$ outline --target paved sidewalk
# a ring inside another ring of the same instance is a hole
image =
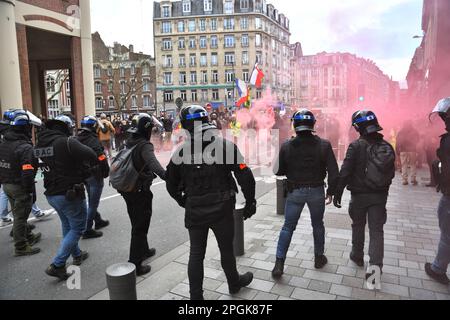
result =
[[[214,236],[211,236],[205,262],[205,298],[209,300],[335,300],[350,299],[377,300],[390,299],[450,300],[450,287],[441,285],[431,280],[424,272],[424,262],[431,262],[435,256],[440,233],[438,226],[436,210],[440,196],[432,188],[418,187],[402,187],[398,177],[392,187],[388,207],[388,221],[385,227],[385,265],[382,278],[382,288],[379,292],[365,289],[365,269],[358,267],[347,259],[351,249],[351,222],[347,212],[348,208],[349,192],[345,193],[343,209],[339,210],[331,206],[327,207],[325,218],[326,232],[326,254],[330,262],[321,272],[314,269],[313,241],[309,213],[305,210],[293,239],[286,263],[285,274],[280,281],[274,281],[271,276],[279,232],[283,223],[283,217],[276,216],[275,209],[276,189],[259,199],[258,213],[252,220],[246,223],[245,239],[246,243],[246,255],[237,259],[240,272],[253,271],[256,277],[252,284],[233,297],[229,295],[225,276],[220,266],[220,256]],[[187,266],[189,251],[189,242],[152,262],[152,273],[146,277],[138,279],[138,298],[144,300],[181,300],[189,298],[189,289],[187,275]],[[110,298],[105,290],[91,298],[97,300]],[[422,186],[427,182],[422,179]]]

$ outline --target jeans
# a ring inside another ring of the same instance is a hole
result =
[[[102,179],[100,180],[95,177],[90,177],[86,182],[86,187],[88,195],[88,207],[87,224],[85,232],[91,231],[93,227],[94,221],[98,221],[97,217],[98,213],[97,212],[104,186],[104,180]]]
[[[324,254],[325,236],[325,229],[323,220],[325,209],[325,194],[324,187],[318,187],[316,188],[303,188],[294,190],[293,192],[288,194],[285,209],[285,222],[280,234],[277,251],[277,258],[281,259],[285,259],[292,239],[293,234],[296,228],[305,204],[308,206],[311,215],[311,219],[313,230],[315,256],[319,256]]]
[[[27,193],[21,185],[6,184],[3,185],[4,191],[8,198],[11,204],[14,221],[13,226],[13,234],[15,245],[16,250],[21,250],[26,248],[28,244],[28,239],[31,233],[27,226],[27,221],[31,212],[33,198],[31,194]]]
[[[438,210],[439,224],[441,232],[441,236],[437,256],[432,266],[433,271],[439,274],[444,274],[447,272],[448,266],[450,262],[450,196],[446,196],[444,195],[441,199]]]
[[[191,300],[200,300],[203,296],[204,265],[204,261],[207,245],[209,229],[213,231],[217,240],[221,255],[221,264],[226,276],[229,286],[235,286],[239,281],[239,274],[236,265],[236,259],[234,253],[233,243],[234,235],[234,218],[232,214],[227,214],[225,218],[218,222],[208,227],[196,227],[189,229],[190,245],[191,245],[189,262],[188,267],[188,274],[190,285],[190,290]]]
[[[383,266],[384,252],[384,225],[387,221],[387,213],[386,208],[387,198],[387,194],[374,194],[353,194],[350,202],[349,211],[350,216],[353,222],[352,227],[352,254],[355,259],[363,259],[364,255],[365,231],[366,224],[368,219],[369,233],[370,238],[369,245],[370,266],[371,265]]]
[[[9,214],[8,207],[8,198],[4,191],[3,186],[0,190],[0,219],[2,219],[7,218]]]
[[[65,196],[47,196],[48,203],[55,209],[59,216],[62,226],[63,239],[61,243],[56,256],[53,261],[53,264],[57,267],[64,267],[71,254],[74,258],[81,256],[81,251],[78,245],[78,243],[86,226],[87,214],[87,207],[85,199],[77,199],[73,201],[68,201]]]
[[[149,250],[149,246],[147,238],[152,215],[152,204],[153,194],[149,191],[140,191],[142,192],[124,193],[122,195],[126,203],[128,212],[132,228],[131,233],[130,253],[129,262],[134,264],[138,267],[140,267],[145,257]]]

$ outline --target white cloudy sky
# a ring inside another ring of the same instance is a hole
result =
[[[416,47],[420,44],[420,40],[413,39],[413,35],[421,35],[422,0],[271,0],[273,4],[290,18],[292,35],[291,42],[301,41],[305,54],[313,54],[323,51],[333,51],[350,52],[375,61],[386,74],[393,76],[396,81],[405,79],[408,68]],[[115,40],[126,45],[135,44],[135,50],[153,54],[152,26],[153,6],[153,0],[91,0],[92,31],[99,31],[105,41],[110,46]]]

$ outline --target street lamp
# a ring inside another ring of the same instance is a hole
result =
[[[417,39],[424,38],[424,36],[415,35],[414,37],[413,35],[413,39]]]

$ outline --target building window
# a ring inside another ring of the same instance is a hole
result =
[[[183,13],[190,13],[191,11],[191,1],[189,0],[183,0],[183,4],[182,5],[183,9]]]
[[[249,0],[240,0],[240,9],[243,10],[248,10],[249,8]]]
[[[217,29],[217,20],[218,19],[215,18],[211,19],[211,29],[212,31],[216,31]]]
[[[165,73],[164,74],[164,84],[167,85],[172,85],[172,74],[171,72],[167,72]]]
[[[211,12],[212,10],[212,0],[204,0],[204,11],[207,12]]]
[[[187,92],[184,90],[182,90],[181,93],[181,99],[185,102],[187,102]]]
[[[257,90],[256,94],[256,98],[259,99],[263,98],[262,97],[262,92],[259,90]]]
[[[208,82],[208,75],[207,71],[202,71],[202,82],[203,84],[207,84]]]
[[[171,22],[168,22],[166,21],[162,23],[162,33],[171,33],[172,31],[172,26]]]
[[[261,47],[262,45],[261,34],[256,34],[255,39],[255,43],[256,47]]]
[[[102,93],[102,83],[97,81],[96,83],[95,81],[95,93]]]
[[[189,24],[188,27],[189,32],[195,32],[196,30],[196,21],[194,20],[189,20]]]
[[[249,47],[249,38],[248,34],[243,34],[241,39],[241,43],[242,47]]]
[[[208,90],[204,89],[201,92],[201,101],[203,102],[208,101]]]
[[[232,83],[234,80],[234,71],[230,70],[226,70],[225,74],[225,78],[227,83]]]
[[[234,12],[233,1],[231,0],[226,0],[224,4],[224,8],[225,14],[233,14]]]
[[[255,23],[256,29],[262,29],[262,25],[261,18],[257,17],[256,19],[255,17]]]
[[[191,67],[195,67],[196,65],[196,54],[191,54],[190,57],[190,65]]]
[[[243,81],[245,82],[249,82],[250,78],[249,80],[249,70],[243,70]]]
[[[190,73],[190,78],[191,84],[196,84],[197,82],[197,74],[195,71]]]
[[[164,56],[164,67],[169,68],[171,68],[173,65],[172,57],[171,55],[168,55]]]
[[[262,53],[261,51],[257,51],[256,54],[256,62],[262,64],[263,64]]]
[[[186,66],[186,62],[185,55],[180,55],[179,58],[179,65],[180,67],[184,67]]]
[[[204,67],[207,66],[207,54],[201,54],[200,59],[200,66]]]
[[[132,96],[131,103],[131,107],[133,108],[137,108],[137,98],[136,96]]]
[[[99,110],[103,109],[103,99],[99,97],[98,96],[95,100],[96,109]]]
[[[108,66],[107,70],[107,74],[110,78],[113,74],[113,71],[112,66]]]
[[[121,78],[125,77],[125,68],[124,67],[120,67],[120,72],[119,70],[120,77],[123,77]]]
[[[233,53],[225,53],[225,65],[234,65],[235,63],[235,54]]]
[[[180,85],[185,85],[187,81],[186,74],[186,72],[180,72],[180,77],[179,79]]]
[[[226,36],[225,37],[225,48],[234,48],[235,46],[235,39],[234,35],[228,35]]]
[[[211,48],[218,48],[218,37],[216,36],[211,36]]]
[[[142,70],[142,74],[145,75],[149,75],[150,73],[150,68],[149,64],[145,63],[144,65],[143,63]]]
[[[51,76],[48,76],[46,80],[46,82],[47,92],[52,93],[54,93],[56,90],[56,83],[55,79]]]
[[[183,37],[184,38],[179,38],[178,43],[179,50],[180,49],[185,49],[185,38]]]
[[[125,94],[126,92],[126,85],[125,81],[121,81],[120,84],[120,92],[121,94]]]
[[[133,64],[131,66],[131,75],[135,75],[136,73],[136,66],[137,65]]]
[[[217,53],[212,53],[211,56],[211,65],[213,66],[217,66],[218,64],[218,57]]]
[[[191,101],[195,102],[198,101],[197,90],[192,90],[191,93]]]
[[[150,90],[150,80],[148,79],[144,79],[143,82],[143,91],[145,92],[149,92]]]
[[[108,91],[111,92],[113,91],[113,81],[108,81]]]
[[[249,63],[249,55],[247,51],[243,51],[242,54],[242,64],[244,65],[248,65]]]
[[[200,38],[200,48],[204,49],[207,48],[207,38],[203,36],[201,37]]]
[[[201,19],[200,22],[200,31],[206,31],[206,21],[205,19]]]
[[[109,108],[114,108],[115,106],[115,102],[114,97],[109,97],[108,101],[110,102],[108,104]]]
[[[165,19],[166,18],[171,16],[171,12],[169,11],[171,11],[169,6],[163,6],[162,9],[162,15]]]
[[[185,32],[185,22],[183,21],[179,21],[178,24],[178,32]]]
[[[248,22],[248,18],[247,17],[243,17],[243,19],[242,17],[240,21],[241,25],[241,29],[246,30],[247,30],[249,26]]]
[[[172,50],[172,43],[171,39],[163,39],[163,50]]]
[[[173,91],[164,91],[164,102],[172,102],[173,100]]]
[[[215,71],[212,71],[212,82],[214,83],[218,83],[219,81],[218,71],[217,70],[213,70]]]
[[[219,90],[217,89],[213,89],[212,92],[212,100],[216,101],[219,100]]]
[[[151,100],[149,95],[144,95],[143,98],[143,107],[150,107],[151,105],[150,100]]]
[[[196,38],[194,37],[190,37],[189,40],[189,48],[191,49],[195,49],[196,47]]]
[[[234,30],[234,18],[224,18],[224,29],[227,30]]]

